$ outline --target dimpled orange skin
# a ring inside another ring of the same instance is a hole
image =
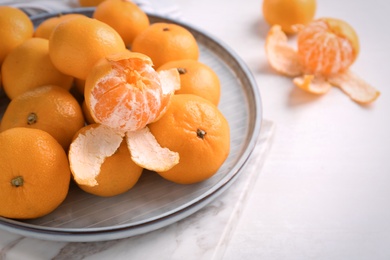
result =
[[[185,60],[180,60],[168,62],[159,67],[157,71],[165,70],[175,68],[179,71],[180,77],[180,89],[174,92],[176,94],[194,94],[202,97],[212,102],[213,104],[218,105],[220,100],[221,90],[220,81],[217,74],[208,66],[200,61],[188,59],[183,59]]]
[[[66,153],[54,138],[47,133],[39,129],[17,128],[13,128],[0,133],[0,216],[9,218],[26,219],[41,217],[51,212],[61,204],[65,198],[68,192],[70,179],[70,171]],[[14,184],[19,183],[22,177],[23,183],[20,187]]]
[[[132,46],[132,51],[143,53],[151,58],[156,69],[157,68],[170,61],[184,59],[191,59],[198,60],[199,56],[199,48],[195,38],[187,29],[179,25],[168,23],[154,23],[138,35],[135,39]]]
[[[74,18],[83,16],[85,16],[81,14],[71,13],[69,14],[59,15],[45,20],[35,28],[34,37],[44,38],[45,39],[49,39],[52,32],[57,25],[63,21]]]
[[[150,25],[149,19],[146,13],[134,3],[132,1],[122,0],[107,0],[98,5],[95,10],[93,14],[93,18],[106,23],[116,30],[120,34],[126,45],[130,47],[135,37],[144,30]]]
[[[18,46],[26,40],[32,38],[34,30],[33,24],[29,17],[25,13],[19,9],[13,7],[7,6],[0,6],[0,37],[1,41],[0,48],[0,65],[1,65],[7,54],[13,49]]]
[[[12,51],[9,54],[4,61],[3,66],[1,67],[3,78],[4,90],[9,98],[12,99],[25,92],[42,86],[51,84],[59,86],[67,90],[71,88],[74,78],[61,72],[54,66],[49,56],[49,43],[47,39],[39,38],[32,38],[27,40]]]
[[[273,25],[277,24],[281,26],[283,31],[286,33],[293,34],[298,31],[292,26],[297,25],[306,25],[314,18],[316,10],[317,5],[315,0],[263,0],[262,10],[264,18],[269,25]]]
[[[49,39],[49,55],[54,65],[63,73],[79,79],[85,79],[93,66],[99,59],[111,54],[126,50],[126,47],[121,37],[113,28],[106,24],[95,19],[84,17],[76,17],[78,18],[69,19],[59,24],[53,31]]]
[[[84,118],[82,110],[76,99],[67,91],[57,86],[45,86],[26,92],[11,101],[6,110],[1,121],[0,131],[4,131],[11,128],[19,127],[34,128],[44,130],[53,136],[63,147],[66,150],[70,144],[74,135],[84,124]]]
[[[230,149],[230,131],[228,122],[216,106],[209,101],[201,97],[191,94],[175,94],[172,99],[171,103],[166,112],[158,121],[149,125],[150,130],[160,145],[180,154],[180,159],[179,163],[168,171],[157,173],[164,178],[173,182],[181,184],[191,184],[206,180],[216,173],[228,156]]]

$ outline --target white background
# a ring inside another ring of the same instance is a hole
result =
[[[262,1],[256,0],[227,1],[219,0],[172,0],[179,6],[185,21],[211,34],[228,44],[248,65],[256,78],[263,100],[264,118],[272,120],[277,125],[273,146],[252,193],[223,259],[390,259],[390,126],[389,122],[390,102],[390,35],[390,1],[384,0],[359,1],[353,0],[318,0],[316,17],[332,17],[345,20],[354,27],[360,38],[360,55],[351,69],[381,92],[381,96],[373,105],[363,107],[353,102],[336,87],[324,96],[316,96],[297,89],[289,78],[274,73],[267,62],[264,50],[265,36],[269,27],[264,22],[261,9]]]

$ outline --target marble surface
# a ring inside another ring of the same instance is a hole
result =
[[[265,120],[262,125],[262,129],[255,148],[248,162],[239,178],[223,193],[207,206],[187,218],[168,226],[145,234],[123,239],[97,242],[62,242],[48,241],[17,235],[0,229],[0,259],[122,259],[184,259],[222,259],[224,252],[239,219],[245,207],[247,199],[250,194],[271,147],[274,130],[274,125],[271,121]]]

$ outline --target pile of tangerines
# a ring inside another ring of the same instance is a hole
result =
[[[150,23],[148,16],[135,4],[126,0],[106,0],[97,5],[92,18],[79,14],[64,14],[47,19],[35,28],[29,18],[21,10],[6,6],[0,7],[0,57],[2,90],[10,101],[1,120],[0,135],[0,216],[19,219],[36,218],[50,213],[61,204],[67,195],[70,182],[74,181],[84,191],[100,196],[113,196],[126,192],[136,184],[141,175],[155,172],[170,181],[181,184],[189,184],[206,180],[216,173],[228,156],[230,149],[230,132],[227,120],[218,108],[220,96],[220,80],[212,69],[199,61],[199,49],[196,39],[186,28],[174,23]]]

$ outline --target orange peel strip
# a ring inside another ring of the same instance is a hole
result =
[[[286,35],[282,30],[280,25],[273,25],[267,35],[266,40],[265,49],[267,57],[271,67],[281,74],[288,76],[298,76],[302,74],[303,70],[297,51],[291,47],[288,43],[288,39]]]
[[[323,78],[319,77],[315,77],[314,75],[304,75],[302,76],[296,77],[293,79],[293,83],[298,87],[308,92],[315,94],[324,94],[328,92],[331,88],[333,86]]]
[[[70,146],[68,155],[70,166],[74,179],[78,184],[90,186],[94,186],[98,185],[96,178],[99,175],[101,166],[106,158],[111,156],[116,152],[124,138],[124,134],[114,131],[113,129],[103,125],[99,125],[86,131],[85,134],[80,134],[75,138]]]
[[[136,131],[132,131],[126,132],[126,138],[127,144],[131,154],[133,161],[138,165],[146,169],[153,171],[159,172],[163,172],[169,170],[179,162],[179,154],[168,149],[160,146],[148,127],[146,127]]]
[[[349,70],[345,71],[347,72],[337,74],[332,76],[327,79],[333,85],[340,88],[343,92],[347,94],[351,99],[358,103],[365,104],[371,103],[376,100],[380,96],[380,92],[355,74]]]
[[[160,71],[158,72],[162,90],[161,111],[157,114],[155,119],[152,122],[159,120],[166,111],[171,101],[172,96],[174,95],[175,91],[180,89],[181,84],[180,83],[180,76],[178,71],[174,68],[172,68],[172,69]]]

